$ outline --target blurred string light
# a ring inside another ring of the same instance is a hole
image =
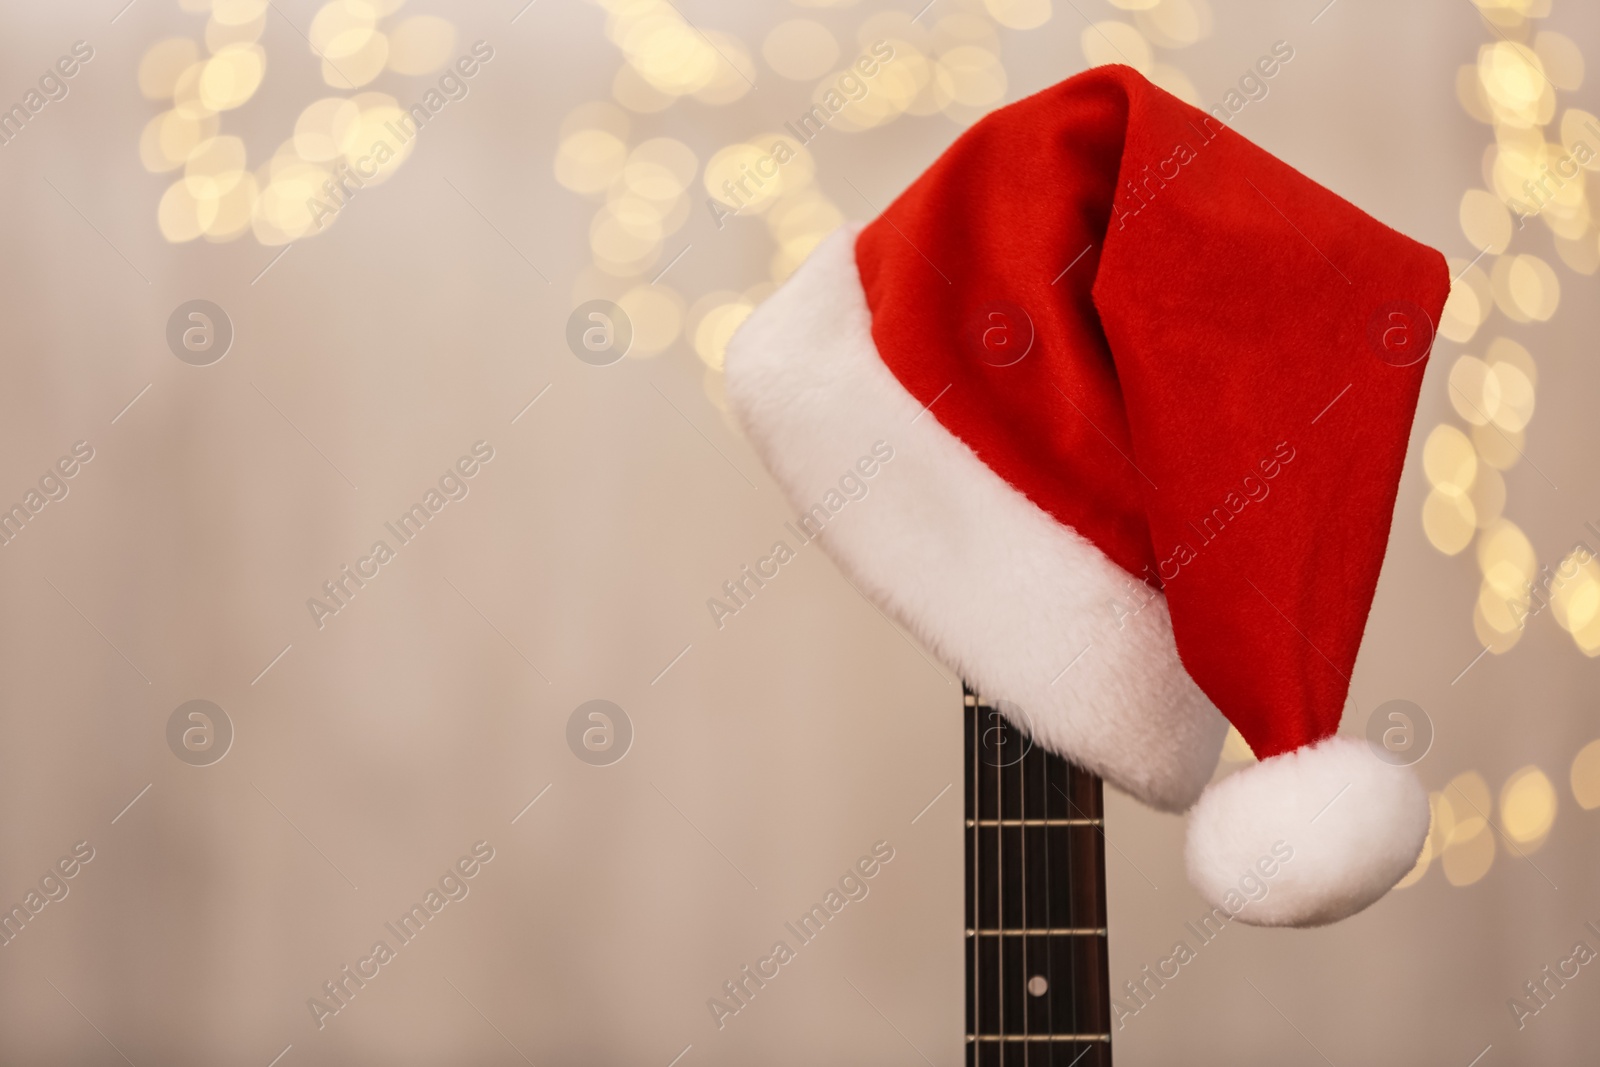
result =
[[[1586,71],[1583,53],[1569,37],[1536,28],[1535,21],[1550,14],[1550,0],[1472,0],[1494,31],[1474,62],[1458,69],[1455,89],[1463,109],[1495,131],[1483,159],[1484,188],[1468,189],[1459,205],[1459,221],[1466,240],[1483,254],[1448,261],[1454,282],[1438,331],[1452,341],[1469,344],[1496,311],[1515,325],[1548,321],[1559,308],[1563,287],[1554,266],[1538,255],[1509,251],[1517,233],[1541,223],[1550,231],[1558,257],[1571,271],[1590,276],[1600,269],[1600,242],[1586,189],[1588,172],[1600,168],[1600,119],[1576,108],[1560,109],[1558,94],[1580,88]],[[1535,409],[1538,374],[1533,356],[1517,341],[1497,335],[1477,354],[1463,354],[1451,365],[1446,386],[1453,410],[1467,428],[1442,423],[1428,435],[1423,468],[1431,486],[1420,515],[1425,536],[1439,552],[1456,556],[1476,541],[1481,583],[1472,614],[1475,635],[1490,652],[1502,654],[1517,644],[1541,604],[1532,591],[1544,578],[1527,537],[1507,516],[1504,474],[1524,458],[1526,433]],[[1559,564],[1559,573],[1575,575],[1551,595],[1552,614],[1587,656],[1600,655],[1600,575],[1592,561],[1570,556]]]
[[[699,158],[688,146],[671,138],[640,136],[633,127],[681,103],[717,108],[744,99],[760,75],[810,86],[813,104],[836,88],[858,59],[882,42],[894,53],[868,80],[868,90],[832,116],[826,136],[876,130],[902,119],[942,116],[964,128],[1005,102],[1010,83],[1001,56],[1001,32],[1034,30],[1055,17],[1055,0],[945,0],[925,11],[895,10],[845,14],[857,0],[792,0],[796,11],[778,19],[750,43],[706,24],[689,23],[670,0],[589,0],[604,12],[606,36],[622,60],[610,82],[610,100],[585,102],[570,113],[561,128],[554,160],[554,175],[564,187],[596,204],[589,231],[592,265],[581,273],[570,296],[574,307],[595,297],[616,300],[634,321],[633,356],[653,357],[681,338],[702,361],[704,393],[726,415],[721,369],[728,340],[760,300],[792,273],[820,241],[844,222],[846,213],[816,184],[814,156],[781,123],[796,116],[773,111],[767,132],[728,131]],[[1184,74],[1162,57],[1208,36],[1213,19],[1205,0],[1112,0],[1125,18],[1094,24],[1080,36],[1088,63],[1130,63],[1181,98],[1198,104],[1198,95]],[[766,278],[742,290],[721,288],[687,300],[672,287],[670,270],[689,243],[673,237],[707,198],[743,218],[759,215],[773,243]],[[731,196],[724,183],[738,181],[767,162],[779,142],[785,147],[778,173]],[[714,126],[703,111],[696,124]]]
[[[387,132],[390,122],[405,129],[410,120],[394,96],[375,91],[355,92],[385,74],[424,75],[442,69],[455,53],[457,35],[451,22],[423,14],[385,23],[403,7],[404,0],[332,0],[315,11],[306,33],[312,51],[322,60],[322,81],[341,95],[314,100],[298,115],[291,137],[252,168],[243,140],[222,133],[222,115],[248,104],[260,88],[269,66],[260,42],[271,9],[268,0],[178,0],[182,11],[208,16],[200,39],[171,38],[147,48],[138,68],[138,84],[143,97],[172,105],[148,121],[140,139],[140,160],[151,173],[183,173],[166,189],[157,206],[157,224],[167,241],[231,241],[250,233],[263,245],[281,245],[316,234],[337,219],[337,213],[318,216],[310,202],[328,200],[327,185],[339,170],[367,156],[382,139],[395,153],[365,185],[382,183],[408,158],[415,142]]]
[[[1556,786],[1540,767],[1529,765],[1511,773],[1499,789],[1497,807],[1487,783],[1476,770],[1459,774],[1441,790],[1430,794],[1430,828],[1416,866],[1396,885],[1400,889],[1418,883],[1437,859],[1448,884],[1459,887],[1471,886],[1487,875],[1496,857],[1496,832],[1503,834],[1514,856],[1526,857],[1543,846],[1553,827],[1559,806]],[[1583,746],[1572,759],[1568,779],[1573,799],[1581,810],[1590,811],[1600,808],[1600,738]],[[1593,574],[1587,597],[1600,603],[1600,574]],[[1499,821],[1492,826],[1488,820],[1497,813]]]
[[[1456,96],[1470,116],[1493,127],[1494,139],[1483,159],[1484,188],[1467,190],[1459,205],[1459,222],[1466,238],[1482,256],[1448,261],[1454,282],[1437,331],[1447,339],[1467,345],[1496,311],[1515,325],[1548,321],[1561,303],[1561,281],[1552,265],[1536,255],[1509,252],[1516,234],[1539,221],[1550,230],[1559,259],[1572,271],[1590,276],[1600,269],[1600,240],[1586,195],[1586,172],[1600,168],[1600,119],[1572,107],[1560,112],[1557,94],[1578,89],[1584,77],[1583,53],[1571,39],[1533,26],[1550,12],[1550,0],[1471,0],[1495,31],[1474,62],[1457,70]],[[1423,469],[1431,488],[1422,508],[1422,526],[1431,545],[1450,556],[1473,546],[1482,581],[1473,610],[1474,631],[1491,653],[1504,653],[1517,643],[1538,606],[1532,595],[1533,583],[1545,581],[1529,538],[1504,515],[1507,494],[1502,474],[1524,458],[1525,431],[1534,416],[1538,373],[1532,353],[1508,336],[1488,338],[1481,355],[1459,355],[1446,375],[1451,408],[1466,427],[1444,422],[1430,431],[1423,449]],[[1498,834],[1514,854],[1525,856],[1543,846],[1559,809],[1555,785],[1539,767],[1527,766],[1510,774],[1495,797],[1478,771],[1463,772],[1430,796],[1431,824],[1420,858],[1399,886],[1418,883],[1436,860],[1449,884],[1463,888],[1484,879],[1495,861]],[[1558,565],[1548,600],[1551,613],[1587,656],[1600,655],[1600,564],[1577,548]],[[1584,811],[1600,807],[1600,746],[1598,739],[1577,752],[1568,775],[1573,798]]]
[[[1552,829],[1559,805],[1555,785],[1539,767],[1529,765],[1510,774],[1495,797],[1482,775],[1473,770],[1457,775],[1443,789],[1429,795],[1431,822],[1417,865],[1396,885],[1399,889],[1418,883],[1437,860],[1446,881],[1454,887],[1466,887],[1481,881],[1491,869],[1498,853],[1497,836],[1514,858],[1527,857],[1544,845]],[[1573,793],[1582,807],[1600,806],[1600,741],[1587,747],[1572,767]]]
[[[553,170],[558,183],[598,204],[587,231],[594,266],[580,273],[573,291],[574,305],[597,296],[615,300],[628,315],[634,332],[628,355],[645,359],[664,351],[682,334],[686,310],[682,296],[664,280],[651,284],[672,261],[662,255],[667,243],[686,224],[695,201],[692,192],[701,161],[685,143],[669,137],[644,138],[631,145],[633,120],[623,108],[606,100],[581,105],[566,116],[558,134]],[[664,68],[658,64],[650,68],[660,74]]]

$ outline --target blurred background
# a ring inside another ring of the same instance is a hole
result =
[[[1125,61],[1394,227],[1445,252],[1456,280],[1425,383],[1387,561],[1343,728],[1358,735],[1387,701],[1412,701],[1434,810],[1428,848],[1400,891],[1332,930],[1228,929],[1113,1037],[1118,1063],[1557,1064],[1587,1062],[1600,1035],[1600,974],[1574,946],[1600,950],[1600,663],[1597,232],[1587,188],[1600,161],[1600,108],[1585,70],[1600,12],[1574,0],[944,0],[732,3],[725,0],[273,0],[77,0],[6,8],[0,44],[0,315],[0,679],[0,1046],[4,1064],[959,1064],[962,1054],[960,683],[856,593],[821,553],[804,551],[738,615],[715,625],[705,603],[780,536],[791,512],[725,412],[721,352],[741,320],[842,220],[870,218],[981,115],[1095,64]],[[1108,794],[1112,986],[1163,957],[1205,908],[1182,874],[1182,822]],[[820,938],[720,1028],[706,1005],[878,841],[895,857]],[[895,50],[868,89],[742,205],[724,189],[878,41]],[[597,299],[625,312],[626,358],[577,345]],[[1250,74],[1280,41],[1294,53],[1270,81]],[[408,942],[389,930],[419,902],[429,920]],[[1253,758],[1234,735],[1217,774]]]

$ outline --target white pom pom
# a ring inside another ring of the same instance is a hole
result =
[[[1191,880],[1207,900],[1245,923],[1267,926],[1317,926],[1352,915],[1378,900],[1414,866],[1428,832],[1430,815],[1426,792],[1410,768],[1389,765],[1377,758],[1362,739],[1334,737],[1303,749],[1269,758],[1210,786],[1190,812],[1186,860]]]

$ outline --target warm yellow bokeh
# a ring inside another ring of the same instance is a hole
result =
[[[1450,340],[1462,343],[1469,341],[1492,309],[1492,290],[1488,276],[1476,265],[1469,265],[1469,261],[1453,258],[1448,263],[1454,280],[1439,322],[1439,333]]]
[[[1476,615],[1498,634],[1509,634],[1524,627],[1532,605],[1530,598],[1523,594],[1506,595],[1486,581],[1480,585],[1479,596],[1475,606]]]
[[[309,27],[308,36],[311,47],[321,58],[335,62],[360,51],[375,32],[377,20],[369,6],[347,0],[331,0],[317,11]]]
[[[661,137],[640,142],[628,155],[619,178],[631,193],[646,199],[661,202],[672,202],[683,196],[691,186],[699,165],[695,153],[684,143],[673,138]]]
[[[753,305],[741,298],[712,305],[700,315],[694,327],[693,344],[696,353],[707,366],[720,371],[728,341],[753,310]]]
[[[596,265],[609,274],[620,277],[639,274],[653,265],[659,257],[663,233],[658,216],[650,216],[638,213],[618,215],[609,203],[596,214],[590,225],[589,243]]]
[[[1439,424],[1429,435],[1424,445],[1423,456],[1424,473],[1433,487],[1443,492],[1458,495],[1466,493],[1472,486],[1477,470],[1477,457],[1470,440],[1457,428],[1448,424]]]
[[[1477,525],[1475,508],[1470,497],[1459,493],[1448,493],[1432,488],[1426,497],[1422,510],[1422,523],[1425,536],[1434,548],[1447,555],[1456,555],[1470,545]]]
[[[217,136],[209,139],[196,147],[189,155],[185,163],[184,184],[197,200],[215,200],[225,195],[238,184],[247,167],[247,156],[244,142],[239,138],[231,136]]]
[[[1535,851],[1543,842],[1553,824],[1557,809],[1556,792],[1548,777],[1537,766],[1527,766],[1513,773],[1502,787],[1500,794],[1500,814],[1501,824],[1506,834],[1519,845],[1524,853]]]
[[[197,78],[196,91],[201,105],[208,110],[218,112],[238,108],[250,99],[260,86],[266,70],[266,54],[260,46],[252,44],[231,45],[221,50],[205,63]]]
[[[159,202],[157,209],[157,224],[164,238],[173,243],[182,243],[194,240],[202,235],[215,218],[217,207],[214,201],[199,200],[191,193],[182,179],[169,186]]]
[[[203,142],[216,135],[220,128],[220,119],[213,114],[199,118],[188,117],[173,109],[155,116],[146,125],[140,139],[140,154],[143,165],[152,172],[161,173],[182,167],[193,150]]]
[[[1492,866],[1496,854],[1495,837],[1491,832],[1484,831],[1471,838],[1449,846],[1440,861],[1446,878],[1451,885],[1458,887],[1470,886],[1481,880]]]
[[[968,109],[985,109],[1001,103],[1006,93],[1007,83],[1006,73],[996,54],[978,45],[958,45],[944,52],[935,66],[935,77],[952,104]]]
[[[1554,116],[1555,94],[1545,74],[1542,62],[1533,48],[1513,41],[1503,39],[1481,46],[1478,59],[1478,75],[1488,103],[1497,121],[1510,126],[1527,128],[1547,124]]]
[[[1484,426],[1492,422],[1500,404],[1500,382],[1498,376],[1486,362],[1471,355],[1462,355],[1452,366],[1447,379],[1448,395],[1453,408],[1462,419],[1474,426]]]
[[[1600,563],[1588,547],[1579,545],[1567,555],[1549,578],[1551,608],[1557,623],[1572,635],[1581,650],[1591,656],[1600,650]]]
[[[660,91],[647,83],[634,67],[623,63],[617,70],[612,80],[611,95],[616,102],[631,111],[642,114],[651,114],[663,111],[670,107],[677,101],[678,97]]]
[[[259,184],[254,174],[247,171],[241,174],[238,181],[225,193],[212,201],[215,211],[210,221],[204,228],[204,238],[211,242],[224,242],[236,239],[249,231],[259,198]]]
[[[322,61],[322,76],[325,83],[333,88],[346,91],[370,84],[384,72],[390,60],[390,38],[381,32],[372,32],[359,49],[336,59],[328,58]]]
[[[758,71],[753,54],[740,38],[717,30],[706,30],[703,38],[718,57],[718,61],[712,66],[710,79],[690,94],[697,103],[713,106],[723,106],[731,104],[744,97],[754,86]]]
[[[1515,523],[1503,519],[1484,531],[1478,542],[1477,557],[1485,582],[1501,595],[1508,598],[1524,596],[1526,586],[1536,572],[1537,564],[1534,550],[1528,538]]]
[[[1491,867],[1495,856],[1494,833],[1488,828],[1488,817],[1492,804],[1489,787],[1481,775],[1473,770],[1455,776],[1440,794],[1441,807],[1448,803],[1450,816],[1443,842],[1442,868],[1449,883],[1458,887],[1470,885],[1481,879]]]
[[[1209,36],[1212,30],[1213,18],[1207,0],[1161,0],[1153,4],[1146,4],[1139,0],[1124,0],[1115,5],[1119,7],[1131,7],[1134,12],[1135,24],[1151,43],[1161,48],[1174,49],[1186,48]]]
[[[1415,884],[1425,875],[1435,855],[1441,852],[1453,826],[1453,814],[1447,800],[1439,793],[1429,793],[1430,820],[1428,832],[1419,855],[1412,869],[1395,885],[1394,889],[1403,889]]]
[[[1464,235],[1473,246],[1495,256],[1504,252],[1514,233],[1511,213],[1496,195],[1484,189],[1470,189],[1463,196],[1459,210],[1459,219]]]
[[[1590,742],[1577,752],[1573,760],[1570,773],[1570,782],[1575,800],[1583,810],[1593,810],[1600,806],[1600,739]]]
[[[351,97],[359,111],[359,116],[349,134],[344,153],[344,162],[360,176],[366,189],[389,180],[418,144],[416,137],[404,141],[396,131],[410,128],[411,120],[407,112],[400,108],[394,97],[382,93],[368,92]]]
[[[620,297],[617,302],[627,314],[632,325],[633,337],[627,356],[635,358],[649,358],[665,350],[679,335],[682,329],[685,309],[683,300],[675,291],[661,284],[635,287]]]
[[[727,63],[708,39],[686,22],[673,5],[665,0],[637,0],[625,5],[613,5],[606,26],[607,37],[621,49],[629,64],[656,90],[674,96],[688,95],[710,84],[716,76],[718,66]]]
[[[295,151],[300,157],[313,162],[325,162],[340,157],[350,146],[350,139],[359,124],[360,110],[351,100],[340,97],[328,97],[313,102],[305,107],[296,121],[293,138]]]
[[[1497,259],[1490,275],[1496,305],[1512,321],[1524,323],[1546,321],[1553,316],[1560,299],[1560,284],[1554,270],[1538,256],[1522,254]]]
[[[627,159],[627,148],[621,139],[608,131],[597,129],[578,130],[564,139],[557,149],[554,164],[554,173],[558,182],[572,191],[584,194],[602,193],[620,175]]]
[[[1491,417],[1496,426],[1508,431],[1519,432],[1526,428],[1534,413],[1535,399],[1533,383],[1521,369],[1509,363],[1494,363],[1491,368],[1498,387],[1498,402]]]
[[[173,96],[180,75],[199,60],[199,49],[194,41],[184,38],[173,38],[156,43],[147,50],[141,60],[138,71],[138,82],[142,95],[151,100],[170,100]]]
[[[781,195],[809,184],[814,173],[814,164],[809,153],[796,145],[793,139],[777,135],[761,135],[748,142],[729,145],[714,153],[705,166],[703,184],[707,194],[727,207],[744,213],[761,213],[768,209]]]
[[[1520,431],[1507,431],[1493,424],[1472,427],[1471,435],[1481,461],[1498,470],[1505,471],[1515,466],[1522,458],[1521,451],[1525,443],[1524,436]]]

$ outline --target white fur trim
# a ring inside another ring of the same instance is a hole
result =
[[[854,256],[855,227],[827,237],[787,283],[758,307],[727,346],[726,378],[729,400],[758,451],[795,506],[809,510],[880,439],[895,453],[867,484],[870,495],[832,517],[820,541],[854,583],[988,698],[1009,700],[1022,709],[1035,739],[1154,807],[1179,812],[1194,802],[1215,768],[1227,724],[1187,674],[1179,659],[1164,598],[1138,583],[1072,529],[1062,525],[1001,478],[914,399],[882,362],[870,334],[870,317]]]
[[[1244,923],[1267,926],[1316,926],[1336,921],[1373,904],[1413,867],[1429,830],[1430,812],[1426,793],[1411,768],[1391,766],[1377,758],[1364,740],[1335,736],[1310,747],[1268,758],[1210,786],[1190,814],[1186,855],[1190,879],[1210,903],[1233,913]],[[1272,858],[1275,844],[1293,849],[1291,860],[1257,867],[1263,857]],[[1265,884],[1265,897],[1240,906],[1252,884]]]

